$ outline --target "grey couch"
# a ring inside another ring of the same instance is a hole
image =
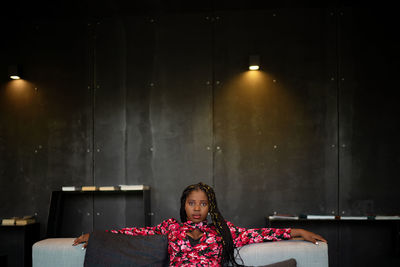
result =
[[[309,242],[294,240],[290,240],[286,241],[270,242],[246,245],[239,250],[240,256],[246,266],[258,266],[265,265],[293,258],[297,261],[297,267],[328,267],[328,249],[327,244],[320,242],[318,246]],[[32,253],[33,261],[33,267],[72,267],[83,266],[86,250],[82,250],[82,245],[72,246],[74,238],[53,238],[42,240],[34,244]]]

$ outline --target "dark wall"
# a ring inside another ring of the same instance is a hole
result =
[[[215,27],[215,79],[219,82],[214,91],[214,120],[216,145],[222,148],[215,153],[215,171],[216,189],[221,191],[222,208],[243,224],[262,224],[262,215],[256,221],[254,214],[274,213],[274,211],[294,214],[306,213],[330,214],[338,209],[337,138],[337,85],[330,77],[336,78],[337,65],[336,46],[336,24],[337,14],[331,15],[328,9],[293,9],[230,12],[223,12]],[[245,71],[248,55],[253,53],[260,54],[262,71],[258,72]]]
[[[151,5],[138,5],[136,10],[110,4],[100,7],[89,2],[73,10],[81,11],[73,16],[68,11],[56,17],[53,13],[36,17],[30,13],[22,18],[5,17],[1,29],[6,41],[1,43],[0,132],[0,217],[36,214],[41,224],[43,236],[47,220],[51,192],[65,185],[91,185],[146,184],[151,186],[153,219],[154,224],[166,218],[179,216],[179,196],[186,185],[202,181],[214,186],[221,209],[226,218],[241,226],[260,227],[265,225],[265,216],[273,212],[348,215],[381,214],[399,214],[399,183],[397,172],[400,160],[398,135],[399,121],[395,94],[399,88],[396,79],[399,66],[398,41],[395,37],[395,17],[389,9],[380,10],[369,8],[337,6],[286,7],[276,6],[240,9],[209,5],[196,9],[186,9],[177,4],[168,9],[155,2],[156,9]],[[140,207],[140,198],[88,198],[70,201],[68,224],[73,225],[70,235],[92,230],[143,224],[142,217],[134,211]],[[7,81],[7,66],[14,63],[22,63],[25,81]],[[248,72],[248,58],[253,53],[261,56],[261,72]]]

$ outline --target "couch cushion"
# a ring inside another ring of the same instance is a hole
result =
[[[261,267],[295,267],[297,266],[296,261],[295,259],[291,259],[287,260],[275,263],[262,266],[258,266]]]
[[[155,267],[160,266],[168,266],[168,254],[167,250],[168,246],[168,241],[166,237],[158,235],[150,236],[133,236],[121,234],[116,234],[108,232],[99,231],[91,234],[86,251],[84,266],[89,267],[116,266],[151,266]]]
[[[82,244],[76,246],[72,246],[74,238],[50,238],[35,243],[32,248],[32,261],[33,267],[70,267],[83,266],[85,254],[86,251],[82,249]]]
[[[245,266],[262,266],[286,260],[292,258],[296,260],[298,267],[328,267],[328,248],[326,243],[320,242],[318,246],[310,242],[295,240],[284,240],[286,241],[271,242],[267,242],[247,245],[239,248],[239,254]],[[237,257],[237,262],[241,263],[240,257]]]

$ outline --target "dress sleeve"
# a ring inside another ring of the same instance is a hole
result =
[[[250,229],[242,228],[234,226],[231,222],[227,222],[227,226],[228,226],[231,232],[233,241],[236,247],[240,247],[248,244],[265,242],[272,241],[278,241],[291,238],[291,229],[289,228],[282,229],[272,228],[262,228]]]
[[[171,226],[177,223],[175,219],[167,219],[169,220],[164,220],[163,222],[156,226],[152,227],[140,227],[124,228],[117,230],[110,230],[108,231],[114,233],[125,234],[135,236],[157,235],[167,235],[170,230]]]

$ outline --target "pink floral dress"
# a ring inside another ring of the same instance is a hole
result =
[[[119,230],[110,230],[114,233],[120,233],[130,235],[166,235],[168,238],[168,251],[170,258],[170,266],[220,266],[221,259],[222,243],[221,238],[216,231],[214,226],[205,221],[197,224],[190,221],[183,223],[179,222],[175,219],[171,218],[154,227],[134,228],[123,228]],[[227,224],[231,232],[234,244],[237,248],[247,244],[264,242],[269,241],[277,241],[291,238],[291,228],[283,229],[266,228],[252,229],[240,228],[227,221]],[[185,232],[195,230],[196,228],[204,232],[198,243],[193,248]]]

